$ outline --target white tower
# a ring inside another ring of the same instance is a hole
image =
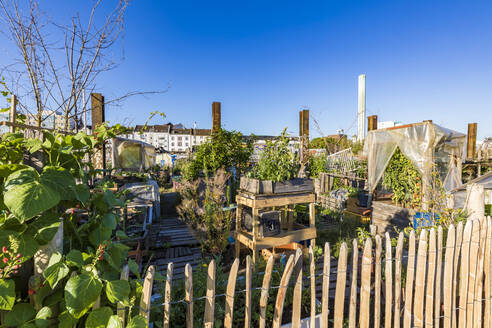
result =
[[[366,106],[366,98],[365,94],[366,84],[366,75],[362,74],[358,76],[358,126],[357,141],[363,141],[365,137],[365,126],[366,116],[365,112]]]

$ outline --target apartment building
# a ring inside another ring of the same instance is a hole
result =
[[[168,152],[175,153],[185,152],[192,149],[195,146],[202,144],[207,141],[211,133],[211,129],[187,129],[181,124],[174,125],[171,123],[160,125],[153,125],[145,127],[142,125],[137,125],[132,133],[124,136],[129,139],[139,140],[150,144],[157,148]]]

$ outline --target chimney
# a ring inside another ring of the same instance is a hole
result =
[[[365,123],[366,117],[365,119],[366,101],[366,74],[362,74],[358,76],[358,127],[357,140],[360,141],[364,140],[365,136]]]
[[[221,103],[219,102],[213,102],[212,105],[212,133],[217,132],[221,127]]]

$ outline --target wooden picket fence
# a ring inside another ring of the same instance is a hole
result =
[[[397,246],[393,247],[389,235],[367,239],[361,250],[354,239],[351,257],[352,265],[348,266],[349,256],[346,243],[341,246],[336,271],[330,271],[330,246],[325,243],[322,273],[316,275],[313,249],[309,249],[309,281],[311,302],[309,327],[342,327],[348,322],[348,327],[474,327],[490,327],[492,308],[492,219],[490,217],[480,220],[472,220],[447,228],[444,245],[442,227],[421,231],[419,237],[412,231],[405,246],[403,234],[399,235]],[[281,327],[287,288],[294,288],[292,309],[286,309],[292,314],[291,327],[302,327],[301,302],[303,283],[303,255],[299,249],[296,254],[290,256],[286,262],[279,287],[270,285],[274,260],[271,256],[267,263],[262,286],[252,286],[252,262],[250,256],[246,258],[244,327],[251,327],[252,311],[260,314],[259,327],[266,327],[266,311],[268,302],[274,302],[273,328]],[[235,317],[234,305],[239,265],[237,258],[231,268],[224,298],[216,297],[215,280],[216,268],[214,259],[209,264],[206,296],[196,299],[193,294],[192,268],[188,263],[185,270],[185,298],[177,301],[186,304],[186,327],[193,327],[194,301],[205,299],[204,322],[206,327],[214,327],[214,310],[216,302],[225,302],[224,327],[232,327]],[[171,300],[173,264],[169,263],[162,306],[164,327],[172,327],[170,310],[177,300]],[[141,313],[149,319],[153,279],[155,270],[151,265],[146,273],[140,307]],[[322,276],[321,319],[316,324],[316,279]],[[336,289],[334,302],[329,300],[329,289],[330,275],[336,275]],[[259,304],[251,304],[252,289],[262,290]],[[272,287],[278,289],[276,299],[269,299],[269,291]],[[349,298],[346,299],[346,283],[350,282]]]

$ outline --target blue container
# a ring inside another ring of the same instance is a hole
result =
[[[432,220],[432,213],[424,212],[418,212],[414,215],[413,219],[413,223],[414,229],[416,229],[420,227],[430,227],[435,225],[435,223],[438,223],[440,218],[438,214],[434,214],[434,220]]]

